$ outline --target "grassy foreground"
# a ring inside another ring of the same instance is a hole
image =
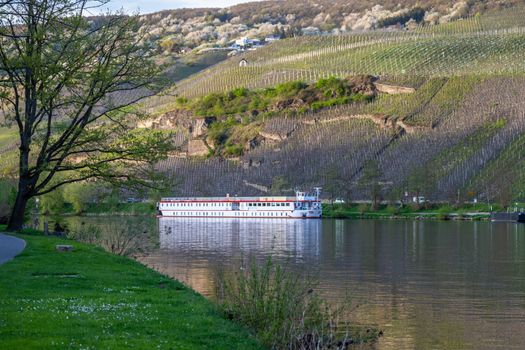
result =
[[[110,254],[97,247],[45,236],[22,234],[18,236],[28,242],[25,251],[15,259],[0,267],[0,349],[9,349],[260,349],[260,345],[241,327],[223,318],[212,303],[182,284],[145,267],[133,260]],[[69,244],[74,246],[74,251],[62,253],[55,250],[55,244]]]

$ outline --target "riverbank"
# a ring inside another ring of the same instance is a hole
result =
[[[15,235],[27,241],[26,249],[16,259],[0,266],[0,349],[54,349],[58,348],[93,349],[153,349],[157,348],[212,349],[261,349],[261,347],[246,330],[223,317],[212,303],[181,283],[158,273],[133,260],[108,253],[98,247],[33,233]],[[58,244],[73,245],[73,252],[59,252],[54,248]]]
[[[323,218],[351,219],[399,219],[422,220],[489,220],[491,207],[485,204],[467,205],[456,208],[446,205],[429,205],[425,208],[418,209],[408,205],[401,208],[396,206],[380,205],[376,210],[372,210],[371,205],[357,204],[324,204],[323,205]],[[90,204],[86,206],[85,211],[80,215],[85,216],[156,216],[155,203],[119,203],[115,205],[110,205],[106,203],[99,204]],[[70,206],[65,206],[63,211],[59,215],[77,215]],[[502,209],[493,205],[492,210],[500,210]]]
[[[156,216],[156,203],[152,202],[138,202],[136,203],[117,203],[113,204],[105,203],[92,203],[86,204],[84,209],[80,215],[90,216],[105,216],[109,215],[130,216]],[[76,213],[71,205],[65,204],[59,212],[52,214],[59,215],[79,215],[79,213]]]
[[[454,208],[448,205],[430,205],[426,208],[415,208],[410,206],[399,207],[395,206],[381,205],[373,211],[370,205],[356,204],[351,204],[347,205],[341,204],[323,204],[323,218],[354,219],[399,219],[422,220],[488,220],[490,216],[490,208],[486,205],[466,205],[458,208]]]

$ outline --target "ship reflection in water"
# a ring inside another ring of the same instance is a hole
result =
[[[385,336],[373,347],[377,349],[521,349],[525,348],[525,225],[457,222],[299,220],[233,219],[165,219],[158,220],[160,250],[145,258],[144,262],[164,273],[181,280],[203,294],[213,296],[217,267],[238,268],[240,260],[252,257],[263,260],[270,255],[298,271],[313,273],[319,278],[319,289],[330,301],[341,302],[349,292],[354,304],[360,304],[352,316],[352,321],[368,325],[376,325],[385,331]]]
[[[273,253],[275,255],[288,255],[300,259],[306,246],[309,250],[313,247],[319,247],[321,220],[279,219],[258,219],[250,218],[246,219],[226,218],[199,218],[181,219],[159,218],[159,236],[161,249],[175,250],[184,249],[222,253],[229,255],[234,251],[243,251],[247,253],[256,251]]]

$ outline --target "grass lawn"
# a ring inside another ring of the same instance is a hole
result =
[[[223,318],[211,302],[182,284],[145,267],[136,261],[107,253],[100,248],[71,241],[37,235],[20,234],[20,238],[26,240],[27,246],[24,252],[13,260],[0,267],[0,349],[261,349],[260,345],[241,327]],[[74,251],[63,253],[55,251],[55,244],[69,244],[74,246]]]

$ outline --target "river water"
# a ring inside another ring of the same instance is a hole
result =
[[[329,300],[335,303],[350,299],[355,310],[351,315],[354,322],[384,330],[384,336],[371,348],[378,349],[525,349],[525,225],[478,222],[399,221],[377,220],[287,220],[243,219],[142,219],[158,238],[158,249],[141,260],[150,266],[184,282],[206,296],[213,296],[217,267],[233,268],[250,256],[263,260],[270,255],[286,264],[291,269],[312,274],[318,278],[320,291]],[[106,219],[91,219],[103,226]],[[126,221],[131,219],[112,219]]]

